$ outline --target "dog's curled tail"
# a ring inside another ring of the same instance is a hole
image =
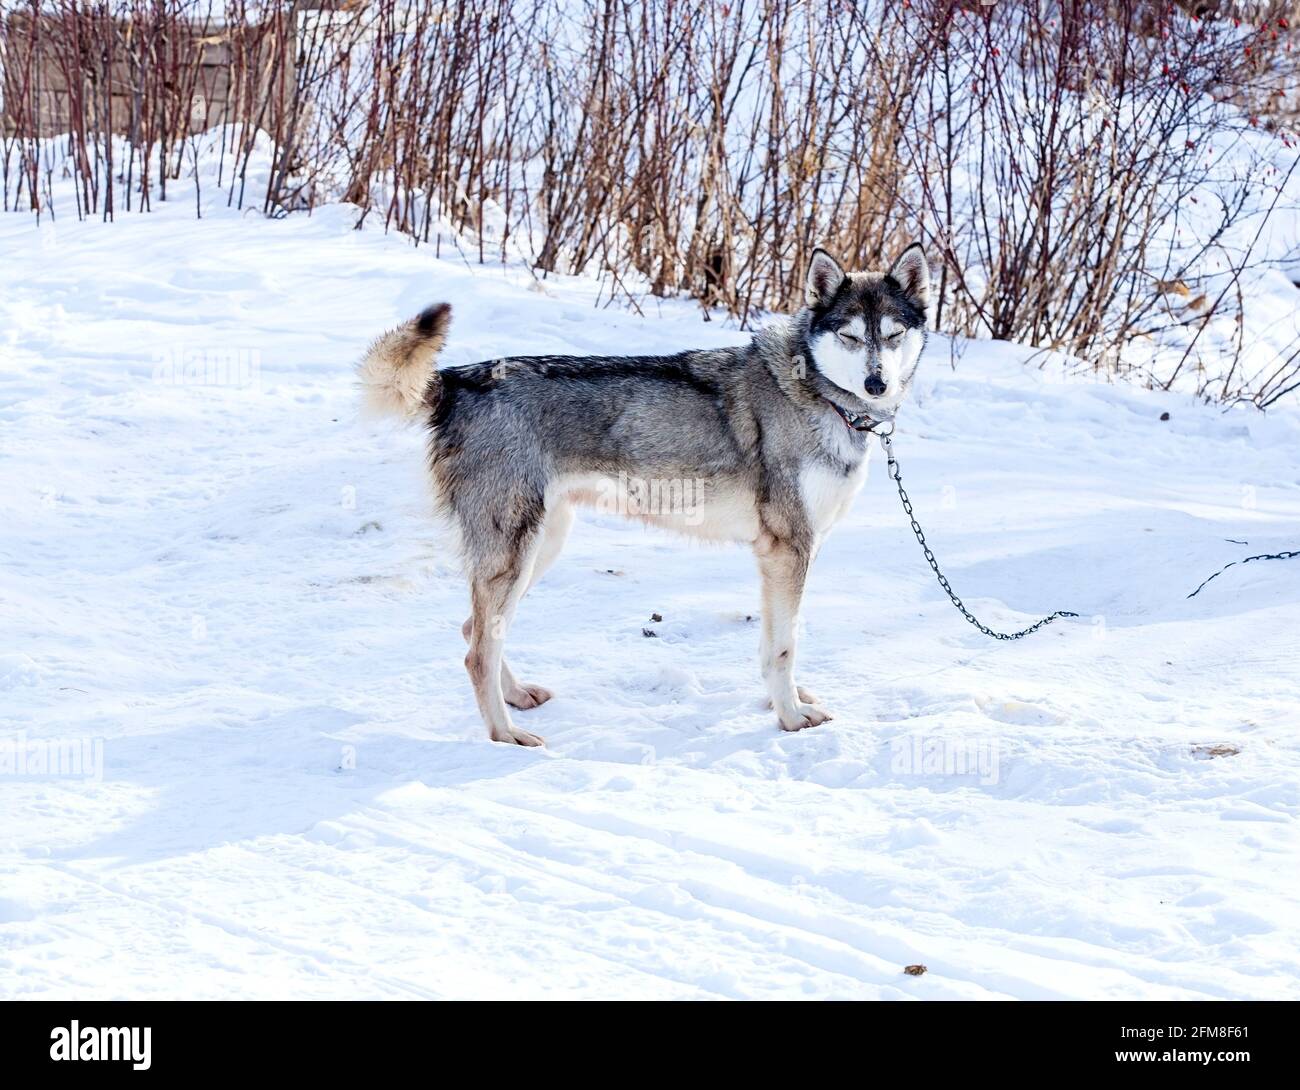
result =
[[[451,317],[450,304],[440,303],[429,306],[416,317],[385,333],[372,344],[358,366],[358,375],[364,394],[364,411],[370,415],[397,415],[409,421],[436,406],[439,384],[434,361],[444,344]]]

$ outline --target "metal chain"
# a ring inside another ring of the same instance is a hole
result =
[[[887,472],[896,485],[903,509],[908,517],[914,534],[939,584],[965,619],[983,634],[1002,641],[1018,640],[1061,618],[1074,618],[1080,615],[1070,611],[1057,611],[1022,630],[1011,633],[998,632],[985,625],[974,616],[955,593],[939,567],[937,561],[913,512],[913,508],[901,479],[901,472],[892,448],[893,423],[888,421],[879,421],[856,429],[878,435],[887,458]],[[1300,549],[1270,554],[1261,554],[1230,562],[1204,580],[1187,598],[1195,597],[1206,586],[1230,567],[1261,560],[1280,560],[1300,557]],[[889,431],[877,430],[881,425],[888,423]]]
[[[1194,591],[1187,595],[1188,599],[1194,597],[1209,583],[1229,568],[1238,564],[1243,564],[1260,560],[1274,560],[1294,558],[1300,556],[1300,549],[1272,554],[1261,554],[1230,562],[1222,568],[1205,579]]]
[[[1077,613],[1063,610],[1055,612],[1023,630],[1011,633],[1000,632],[992,629],[981,622],[970,612],[953,590],[942,572],[932,551],[928,545],[923,531],[914,515],[912,505],[902,482],[900,469],[893,452],[891,439],[893,427],[891,422],[889,432],[871,430],[878,435],[888,461],[887,472],[896,485],[903,508],[911,523],[911,527],[938,582],[956,608],[970,624],[987,636],[1002,641],[1018,640],[1059,619],[1079,617]]]

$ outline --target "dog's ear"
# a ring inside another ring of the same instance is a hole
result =
[[[931,290],[929,265],[920,243],[912,243],[899,256],[890,268],[888,275],[901,290],[905,297],[921,311],[928,314]]]
[[[805,302],[807,306],[815,308],[829,303],[845,279],[845,273],[837,262],[824,249],[818,248],[814,250],[808,269],[805,287]]]

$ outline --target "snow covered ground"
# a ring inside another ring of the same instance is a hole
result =
[[[184,200],[110,225],[0,216],[0,715],[0,997],[470,997],[1035,998],[1300,997],[1300,657],[1300,560],[1234,567],[1191,601],[1184,596],[1227,560],[1300,545],[1300,414],[1222,413],[1179,396],[1052,379],[1012,346],[933,343],[896,446],[920,518],[957,591],[989,624],[1018,627],[1058,607],[1083,613],[1015,645],[991,642],[963,623],[933,582],[880,468],[813,568],[798,675],[837,716],[821,728],[785,735],[765,706],[757,664],[757,578],[746,552],[687,543],[585,514],[560,562],[524,602],[508,651],[521,676],[554,689],[555,700],[516,719],[549,740],[543,752],[488,743],[462,665],[467,593],[441,530],[427,517],[419,434],[358,423],[350,367],[374,333],[436,299],[456,307],[448,363],[530,352],[666,351],[742,338],[684,306],[594,310],[595,285],[480,267],[351,225],[343,208],[275,222],[211,209],[202,221]],[[51,739],[87,744],[86,776],[32,774]]]

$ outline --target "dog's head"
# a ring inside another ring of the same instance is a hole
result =
[[[837,261],[822,249],[815,250],[808,268],[805,290],[808,344],[814,364],[826,379],[885,416],[895,412],[915,373],[925,341],[930,304],[930,275],[927,260],[919,243],[904,250],[887,272],[845,273]]]

